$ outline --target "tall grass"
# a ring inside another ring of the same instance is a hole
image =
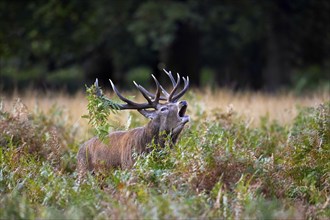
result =
[[[33,94],[22,97],[20,102],[7,97],[2,103],[7,106],[0,109],[0,219],[37,218],[65,218],[70,219],[93,218],[99,219],[110,218],[227,218],[231,219],[256,218],[267,219],[328,218],[330,214],[330,103],[328,94],[306,97],[297,97],[286,94],[272,96],[264,94],[242,93],[234,93],[218,90],[213,93],[194,91],[187,94],[189,113],[193,119],[184,131],[177,145],[173,148],[157,149],[146,155],[136,156],[136,162],[132,170],[110,170],[106,172],[88,176],[85,181],[77,183],[76,162],[75,156],[80,143],[93,135],[85,120],[79,117],[87,113],[87,102],[81,93],[72,98],[65,95],[50,95],[31,98]],[[133,127],[144,124],[145,120],[135,113],[126,112],[111,119],[118,128]]]

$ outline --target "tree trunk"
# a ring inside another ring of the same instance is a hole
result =
[[[270,14],[266,35],[267,39],[266,48],[266,62],[264,71],[263,75],[264,83],[264,88],[269,91],[274,91],[280,88],[289,84],[290,80],[291,71],[290,54],[289,47],[290,49],[290,27],[288,23],[289,16],[285,14],[287,12],[280,7],[276,9],[281,11],[282,17],[277,17],[279,13],[278,11],[272,12]]]
[[[198,86],[200,85],[200,79],[199,75],[200,71],[200,36],[199,32],[196,28],[192,27],[188,24],[178,24],[179,28],[176,34],[175,40],[173,42],[168,48],[166,48],[162,55],[161,60],[165,63],[166,69],[170,70],[175,73],[178,72],[183,76],[188,75],[191,81],[191,84]]]

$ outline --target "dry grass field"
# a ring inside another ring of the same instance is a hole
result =
[[[308,106],[313,107],[330,100],[330,92],[325,91],[321,92],[316,92],[299,96],[291,93],[269,94],[258,92],[234,92],[229,90],[219,89],[214,91],[209,89],[195,90],[189,92],[186,96],[190,100],[188,109],[188,113],[194,118],[197,110],[209,115],[217,111],[233,111],[247,120],[253,125],[258,125],[260,121],[261,117],[266,117],[271,121],[275,120],[281,124],[285,124],[290,123],[297,114],[299,108]],[[86,95],[82,93],[78,93],[75,95],[68,95],[64,92],[41,94],[35,91],[29,91],[23,94],[15,94],[9,97],[1,97],[4,101],[6,110],[14,104],[18,98],[25,104],[30,111],[37,110],[48,112],[52,107],[56,106],[62,109],[68,118],[70,123],[76,123],[83,127],[87,126],[87,121],[80,116],[87,114],[87,102]],[[130,111],[125,111],[114,117],[118,124],[124,124],[127,120]],[[137,96],[136,100],[144,101],[142,96],[135,91],[123,93],[126,95],[131,96]],[[109,97],[115,97],[115,94],[108,94]]]

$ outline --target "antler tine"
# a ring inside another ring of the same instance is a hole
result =
[[[159,82],[155,77],[153,74],[152,76],[156,82],[156,85],[159,84],[159,87],[161,91],[165,96],[160,96],[159,100],[167,100],[167,102],[170,95]],[[146,95],[151,98],[154,99],[156,98],[155,94],[153,94],[140,85],[138,85],[139,89],[142,94]],[[165,70],[164,70],[166,73],[170,78],[172,82],[174,82],[173,86],[175,87],[177,84],[172,75],[170,71],[168,72]]]
[[[113,83],[111,79],[109,79],[110,82],[113,89],[113,90],[120,99],[125,102],[129,104],[137,104],[121,95]]]
[[[110,82],[113,90],[119,98],[123,101],[127,103],[128,104],[122,104],[118,105],[120,109],[124,110],[125,109],[142,109],[151,108],[155,108],[155,106],[150,103],[136,103],[126,98],[122,95],[119,92],[111,80],[109,79]]]
[[[186,79],[183,77],[182,77],[184,81],[184,86],[183,90],[179,92],[179,93],[174,96],[172,100],[175,101],[176,101],[182,97],[188,89],[189,87],[189,76],[187,76]]]
[[[94,84],[96,91],[96,96],[101,97],[102,95],[102,91],[99,86],[98,83],[98,79],[97,77]]]
[[[163,70],[169,77],[172,83],[173,87],[175,87],[176,83],[176,82],[170,70],[169,72],[164,69]]]
[[[155,98],[155,95],[150,92],[143,87],[144,86],[139,85],[139,86],[141,90],[139,91],[143,90],[144,93],[149,97],[153,99]],[[163,96],[160,96],[160,100],[167,100],[167,98]],[[162,86],[160,84],[160,88],[163,90]]]
[[[169,97],[169,93],[160,85],[160,89],[161,88],[163,94],[167,97]],[[163,99],[166,100],[167,100],[167,98]]]
[[[144,97],[148,102],[150,104],[152,104],[152,100],[151,100],[149,95],[144,91],[142,86],[137,84],[134,80],[133,82],[134,84]]]
[[[134,80],[133,82],[135,85],[139,90],[142,94],[148,101],[149,103],[150,98],[154,99],[156,98],[155,94],[153,94],[146,89],[142,86],[140,84],[138,85]],[[167,95],[166,97],[162,96],[159,97],[159,100],[167,100],[168,95],[168,94],[165,90],[160,84],[156,78],[155,78],[153,74],[151,74],[153,78],[156,82],[156,86],[158,86],[159,84],[159,86],[162,91],[164,95]],[[156,93],[157,95],[157,92]]]
[[[180,76],[177,72],[177,80],[176,84],[171,92],[168,97],[168,102],[171,102],[173,97],[179,86],[180,82]]]
[[[160,84],[156,78],[152,73],[151,75],[153,78],[155,82],[157,87],[155,95],[155,98],[153,99],[153,103],[158,104],[160,99],[160,91],[161,93],[160,88]]]

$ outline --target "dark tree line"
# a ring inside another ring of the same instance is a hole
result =
[[[157,75],[164,67],[173,71],[189,75],[193,84],[197,86],[201,85],[204,73],[209,72],[213,83],[217,85],[230,87],[274,90],[285,86],[289,86],[296,80],[303,78],[315,83],[321,80],[329,80],[330,58],[330,2],[326,0],[296,0],[252,1],[209,0],[203,1],[191,0],[171,1],[167,0],[153,1],[137,1],[133,0],[117,1],[55,0],[45,1],[41,0],[15,1],[3,0],[0,4],[0,83],[3,89],[9,89],[15,86],[22,86],[30,82],[37,86],[47,86],[52,83],[62,85],[73,83],[81,84],[96,77],[104,80],[111,78],[123,84],[131,71],[141,66]]]

